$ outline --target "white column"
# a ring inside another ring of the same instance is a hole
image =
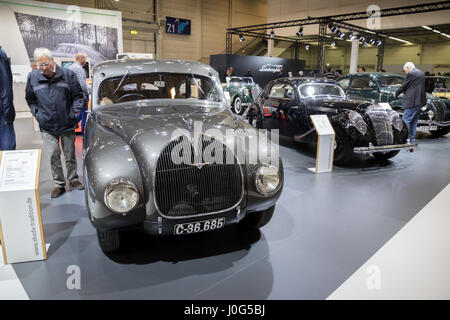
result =
[[[349,73],[356,73],[357,71],[358,62],[359,44],[359,40],[357,39],[353,40],[352,41],[351,53],[350,62],[350,68]]]
[[[267,48],[267,55],[268,57],[272,57],[273,56],[274,40],[272,39],[268,39]]]

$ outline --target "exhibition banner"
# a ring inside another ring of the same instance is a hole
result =
[[[33,58],[33,52],[38,47],[46,47],[51,51],[54,57],[61,58],[74,58],[78,52],[84,52],[93,65],[108,59],[115,59],[117,53],[123,53],[122,26],[122,19],[121,12],[80,7],[76,5],[63,5],[44,2],[17,0],[0,1],[0,29],[9,31],[0,33],[0,44],[10,57],[13,71],[19,73],[16,77],[21,77],[20,73],[24,73],[19,66],[28,66]]]
[[[260,56],[234,55],[221,54],[219,55],[210,55],[210,66],[216,70],[219,74],[221,81],[225,83],[225,74],[228,67],[233,67],[233,76],[245,76],[249,70],[254,80],[254,81],[262,87],[272,80],[278,77],[282,68],[285,77],[289,76],[287,72],[291,72],[295,78],[300,70],[305,71],[305,60],[300,60]]]

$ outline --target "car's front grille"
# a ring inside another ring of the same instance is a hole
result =
[[[445,121],[446,106],[445,103],[439,100],[433,100],[431,104],[431,109],[434,113],[434,118],[433,116],[432,120],[439,121]]]
[[[373,106],[369,106],[366,111],[366,114],[369,118],[372,125],[373,133],[375,137],[376,141],[375,141],[377,146],[389,145],[393,144],[394,139],[392,126],[387,112],[379,107]]]
[[[180,138],[172,141],[164,148],[158,159],[155,180],[155,202],[161,214],[170,217],[178,217],[202,215],[233,208],[241,199],[243,195],[243,179],[241,169],[235,158],[222,143],[216,140],[200,139],[202,150],[213,150],[212,154],[215,156],[215,152],[219,152],[221,160],[209,161],[203,157],[195,159],[193,146],[187,138]],[[179,157],[174,161],[173,156]],[[227,162],[227,155],[231,158]],[[185,159],[179,164],[181,158]]]

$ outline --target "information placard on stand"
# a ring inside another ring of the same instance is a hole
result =
[[[316,173],[320,173],[331,172],[333,167],[334,146],[335,142],[335,133],[333,128],[327,116],[325,115],[311,115],[310,117],[317,133],[318,137],[317,145],[316,164],[316,168],[309,168],[307,169]]]
[[[4,263],[14,263],[47,259],[47,257],[39,201],[38,187],[41,150],[16,150],[0,152],[0,229],[1,247]]]

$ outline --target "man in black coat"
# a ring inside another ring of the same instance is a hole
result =
[[[57,66],[50,51],[46,48],[37,48],[34,53],[34,57],[37,63],[39,70],[32,71],[28,76],[26,88],[26,99],[32,113],[39,124],[44,147],[50,158],[52,174],[55,186],[51,194],[52,199],[61,196],[65,191],[65,179],[60,157],[61,153],[59,144],[61,143],[65,158],[68,178],[71,188],[80,190],[85,188],[79,180],[77,172],[77,164],[75,154],[75,130],[77,126],[77,117],[83,108],[84,102],[83,93],[75,73],[68,69]]]
[[[15,111],[13,103],[12,74],[9,59],[5,51],[0,47],[0,150],[15,150],[16,146],[16,138],[13,123],[15,119]]]
[[[416,68],[412,62],[406,62],[404,66],[404,70],[406,74],[404,81],[401,87],[396,91],[395,95],[396,99],[400,94],[404,94],[402,106],[403,112],[403,119],[407,125],[409,133],[408,135],[411,143],[415,143],[415,137],[419,114],[419,109],[426,104],[425,81],[425,74],[420,70]]]
[[[425,72],[425,88],[426,92],[431,94],[434,90],[435,87],[433,79],[430,76],[430,72],[426,71],[428,72]]]

